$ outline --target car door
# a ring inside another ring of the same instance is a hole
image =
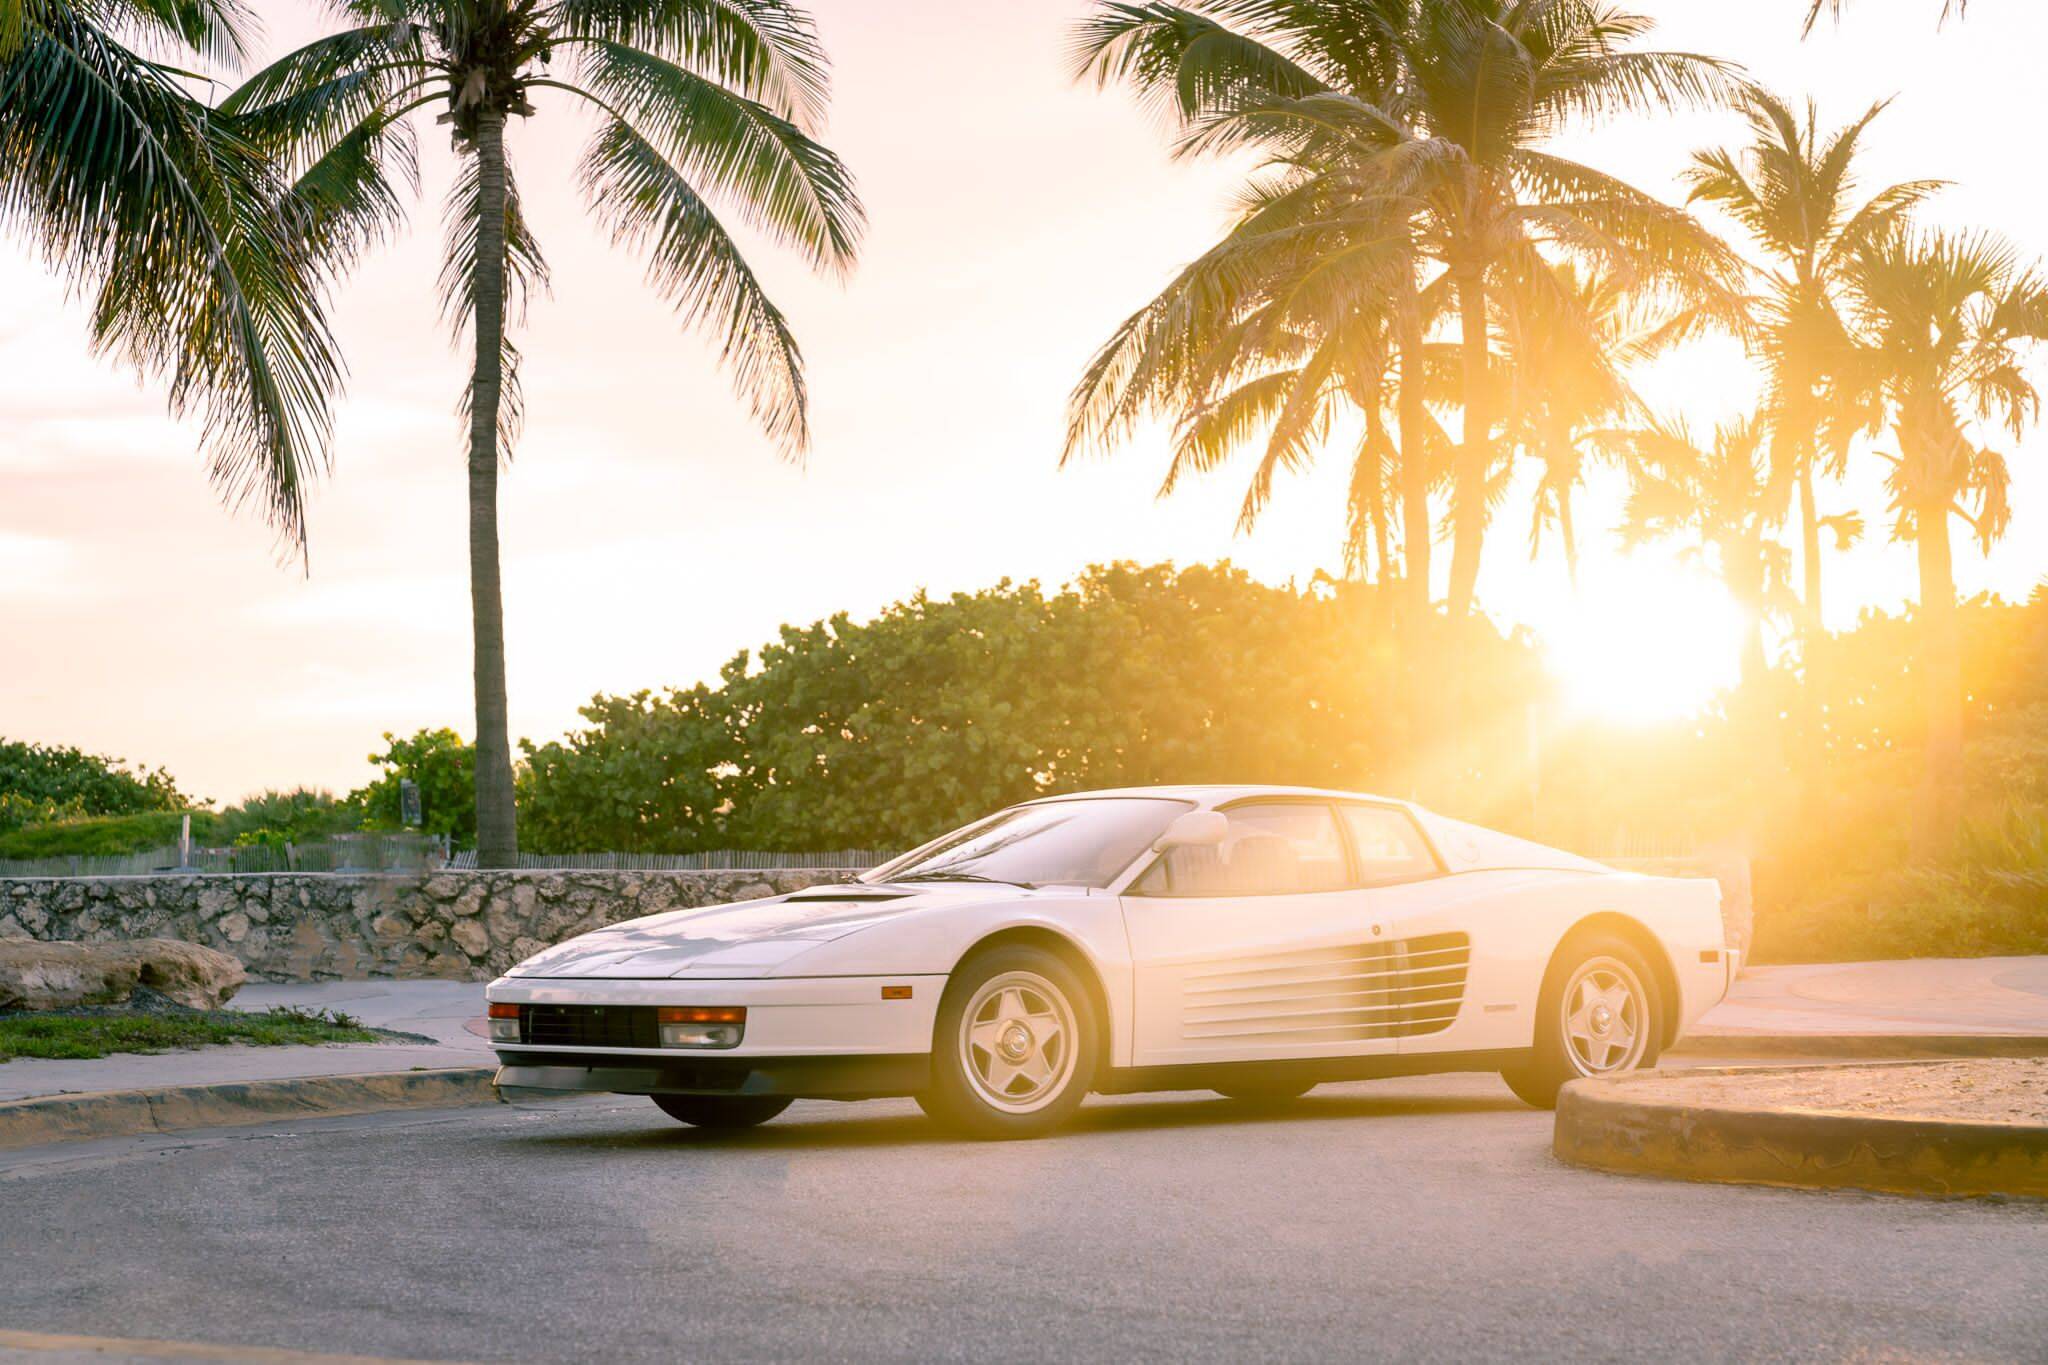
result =
[[[1140,1066],[1358,1055],[1392,1052],[1396,1041],[1378,1022],[1390,1002],[1372,999],[1361,975],[1374,960],[1366,909],[1332,805],[1320,800],[1256,800],[1225,808],[1229,831],[1220,845],[1170,849],[1128,887],[1121,897],[1134,961],[1133,1064]]]
[[[1389,1028],[1402,1054],[1526,1046],[1529,1019],[1505,985],[1504,966],[1495,950],[1499,927],[1489,921],[1491,899],[1476,880],[1448,875],[1411,813],[1397,805],[1340,801],[1337,808],[1370,921],[1369,929],[1384,955],[1376,983],[1385,987]]]

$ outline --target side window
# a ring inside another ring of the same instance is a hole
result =
[[[1240,806],[1226,811],[1230,829],[1221,845],[1177,848],[1165,854],[1131,890],[1137,895],[1194,897],[1281,895],[1344,889],[1347,879],[1343,845],[1330,808],[1319,804],[1277,803]]]
[[[1368,887],[1414,880],[1435,875],[1440,868],[1413,820],[1403,811],[1381,807],[1345,805],[1339,808],[1348,830],[1358,862],[1360,884]]]

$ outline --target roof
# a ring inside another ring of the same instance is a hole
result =
[[[1161,784],[1063,793],[1036,799],[1046,801],[1085,798],[1130,797],[1175,798],[1209,803],[1261,796],[1305,797],[1362,800],[1407,806],[1413,804],[1402,799],[1370,793],[1300,786],[1257,784]]]

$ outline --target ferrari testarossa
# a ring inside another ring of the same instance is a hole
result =
[[[673,1118],[708,1127],[745,1127],[771,1119],[795,1099],[912,1096],[938,1121],[976,1137],[1034,1137],[1066,1121],[1088,1094],[1207,1088],[1239,1100],[1280,1102],[1327,1082],[1442,1071],[1498,1071],[1525,1102],[1548,1107],[1566,1080],[1645,1068],[1726,991],[1738,963],[1724,933],[1717,882],[1638,875],[1381,797],[1298,788],[1222,786],[1125,789],[1036,800],[998,812],[851,880],[746,902],[658,914],[574,937],[521,963],[487,989],[502,1086],[647,1095]]]

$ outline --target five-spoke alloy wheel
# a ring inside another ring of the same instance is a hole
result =
[[[1559,1089],[1572,1079],[1617,1075],[1653,1065],[1661,1047],[1664,1015],[1655,977],[1641,952],[1632,944],[1614,935],[1598,933],[1572,939],[1561,948],[1546,975],[1538,1005],[1533,1046],[1525,1061],[1501,1073],[1518,1097],[1539,1108],[1554,1107]]]
[[[1636,1067],[1651,1036],[1646,1013],[1648,994],[1636,971],[1618,958],[1603,956],[1587,959],[1572,973],[1561,998],[1562,1024],[1569,1058],[1578,1074],[1591,1077],[1630,1071]]]
[[[1095,1074],[1098,1031],[1089,995],[1075,969],[1055,953],[1027,945],[1008,945],[973,955],[955,970],[940,1005],[934,1039],[932,1085],[916,1099],[938,1122],[971,1136],[989,1138],[1029,1137],[1048,1131],[1069,1117],[1087,1094]]]

